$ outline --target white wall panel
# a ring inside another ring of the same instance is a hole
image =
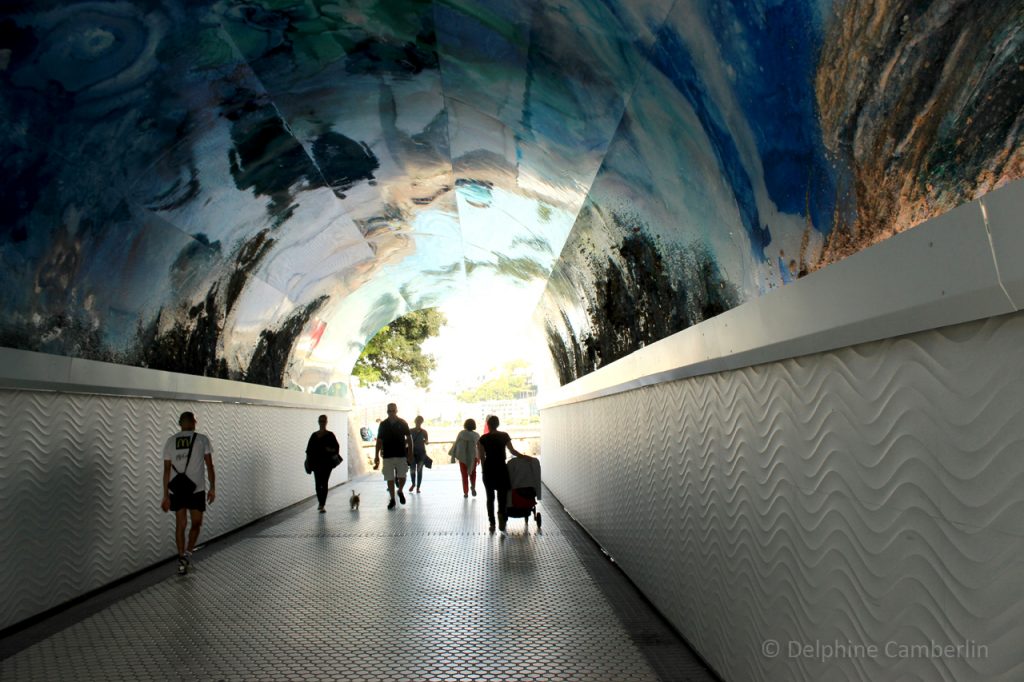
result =
[[[745,367],[1020,311],[1024,303],[1024,181],[1017,181],[915,227],[784,286],[638,350],[541,397],[548,406],[601,396],[672,380]]]
[[[1024,317],[1013,314],[736,370],[676,380],[599,398],[551,407],[543,411],[544,479],[555,495],[726,680],[1024,680]],[[967,646],[958,656],[891,657],[885,646],[930,644]],[[792,655],[791,643],[878,646],[878,653],[856,651],[831,657]],[[761,650],[767,640],[778,641],[781,652],[773,658]]]
[[[312,478],[303,472],[304,447],[319,414],[326,412],[344,450],[347,444],[347,414],[337,410],[212,402],[204,402],[0,389],[0,604],[1,629],[175,554],[173,515],[161,512],[162,445],[177,429],[178,414],[188,409],[197,413],[198,429],[212,438],[217,479],[217,498],[206,514],[201,539],[208,540],[314,494]],[[346,464],[335,470],[331,484],[347,480]]]

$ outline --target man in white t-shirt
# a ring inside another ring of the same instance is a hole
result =
[[[215,496],[215,476],[210,439],[205,435],[196,432],[196,418],[192,412],[183,412],[179,418],[180,431],[168,439],[163,451],[163,497],[161,506],[164,512],[174,511],[176,515],[176,541],[179,558],[178,574],[184,574],[188,572],[201,527],[207,503],[213,503]],[[189,514],[192,520],[186,549],[185,532]],[[207,491],[204,467],[209,477],[209,488]],[[179,484],[184,484],[185,490],[179,488]],[[176,483],[171,483],[180,475]]]

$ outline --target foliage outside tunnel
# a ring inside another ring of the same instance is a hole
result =
[[[411,379],[418,388],[427,388],[431,385],[430,372],[436,368],[436,362],[433,356],[422,351],[422,343],[429,338],[438,335],[446,320],[444,314],[435,309],[431,308],[412,312],[398,318],[381,329],[367,344],[352,370],[352,375],[358,378],[361,386],[385,387],[398,382],[405,378]]]
[[[489,401],[524,399],[536,395],[537,390],[529,365],[525,360],[519,359],[506,362],[501,372],[488,378],[478,386],[458,393],[456,398],[465,403],[475,403]]]

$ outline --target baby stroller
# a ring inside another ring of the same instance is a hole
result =
[[[541,476],[539,460],[533,457],[515,457],[506,464],[509,472],[510,489],[507,497],[506,512],[507,518],[524,518],[528,530],[530,517],[533,516],[539,532],[542,524],[542,515],[536,508],[536,503],[541,497]]]

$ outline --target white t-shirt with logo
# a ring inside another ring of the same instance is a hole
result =
[[[213,455],[212,446],[210,440],[206,435],[190,431],[182,431],[169,438],[164,448],[163,459],[172,463],[171,479],[179,472],[185,473],[196,485],[196,492],[205,491],[205,466],[204,459],[206,454]],[[194,434],[195,438],[190,461],[188,458],[189,447]],[[189,465],[186,471],[186,461]]]

